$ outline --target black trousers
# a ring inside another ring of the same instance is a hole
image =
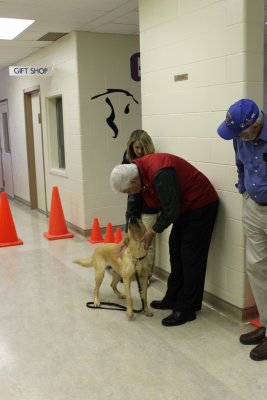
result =
[[[174,305],[174,310],[179,311],[196,311],[201,309],[203,296],[208,254],[210,243],[218,209],[219,202],[217,201],[203,207],[181,215],[178,218],[173,224],[169,239],[169,247],[171,270],[168,280],[167,291],[163,299],[163,301]]]

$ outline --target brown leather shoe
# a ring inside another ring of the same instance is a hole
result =
[[[265,336],[266,332],[266,328],[265,327],[261,327],[251,332],[244,334],[243,333],[240,337],[240,342],[245,345],[248,345],[259,344],[261,341]]]
[[[267,360],[267,337],[264,337],[260,343],[250,352],[250,356],[252,360],[258,361]]]

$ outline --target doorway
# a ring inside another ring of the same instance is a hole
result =
[[[46,186],[45,174],[44,153],[43,137],[41,112],[40,91],[39,86],[32,88],[24,91],[25,118],[26,128],[27,155],[28,161],[29,184],[30,194],[30,207],[33,209],[37,209],[46,214],[48,213],[47,207]]]
[[[12,161],[11,144],[9,130],[8,105],[7,101],[2,101],[0,104],[0,191],[5,191],[9,197],[14,198],[14,187],[13,180]]]

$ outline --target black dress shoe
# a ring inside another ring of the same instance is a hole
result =
[[[261,327],[251,332],[244,334],[243,333],[240,337],[240,342],[245,345],[250,345],[259,344],[264,337],[265,337],[266,329],[265,327]]]
[[[176,326],[181,325],[185,323],[196,319],[196,315],[195,312],[186,312],[174,311],[172,314],[162,320],[162,324],[165,326]]]
[[[258,361],[267,360],[267,337],[264,337],[258,345],[252,350],[251,349],[250,356],[252,360]]]
[[[163,310],[170,309],[172,310],[174,308],[174,304],[169,303],[165,302],[162,300],[155,300],[151,302],[150,306],[155,309],[159,309]]]

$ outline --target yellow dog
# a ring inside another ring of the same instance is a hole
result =
[[[128,224],[128,233],[124,236],[123,245],[119,244],[104,244],[103,246],[96,248],[91,258],[75,260],[74,262],[85,267],[94,267],[95,271],[94,307],[100,307],[99,290],[104,277],[105,271],[108,267],[112,267],[112,279],[111,286],[116,295],[120,298],[126,298],[127,315],[130,320],[133,316],[133,305],[131,293],[131,282],[137,274],[141,288],[140,295],[143,305],[143,313],[147,316],[152,316],[153,314],[149,309],[147,303],[147,287],[149,271],[147,256],[147,250],[145,250],[143,242],[140,242],[140,238],[144,235],[146,229],[143,223],[135,218],[131,218]],[[124,295],[118,290],[117,285],[122,277],[126,294]]]

